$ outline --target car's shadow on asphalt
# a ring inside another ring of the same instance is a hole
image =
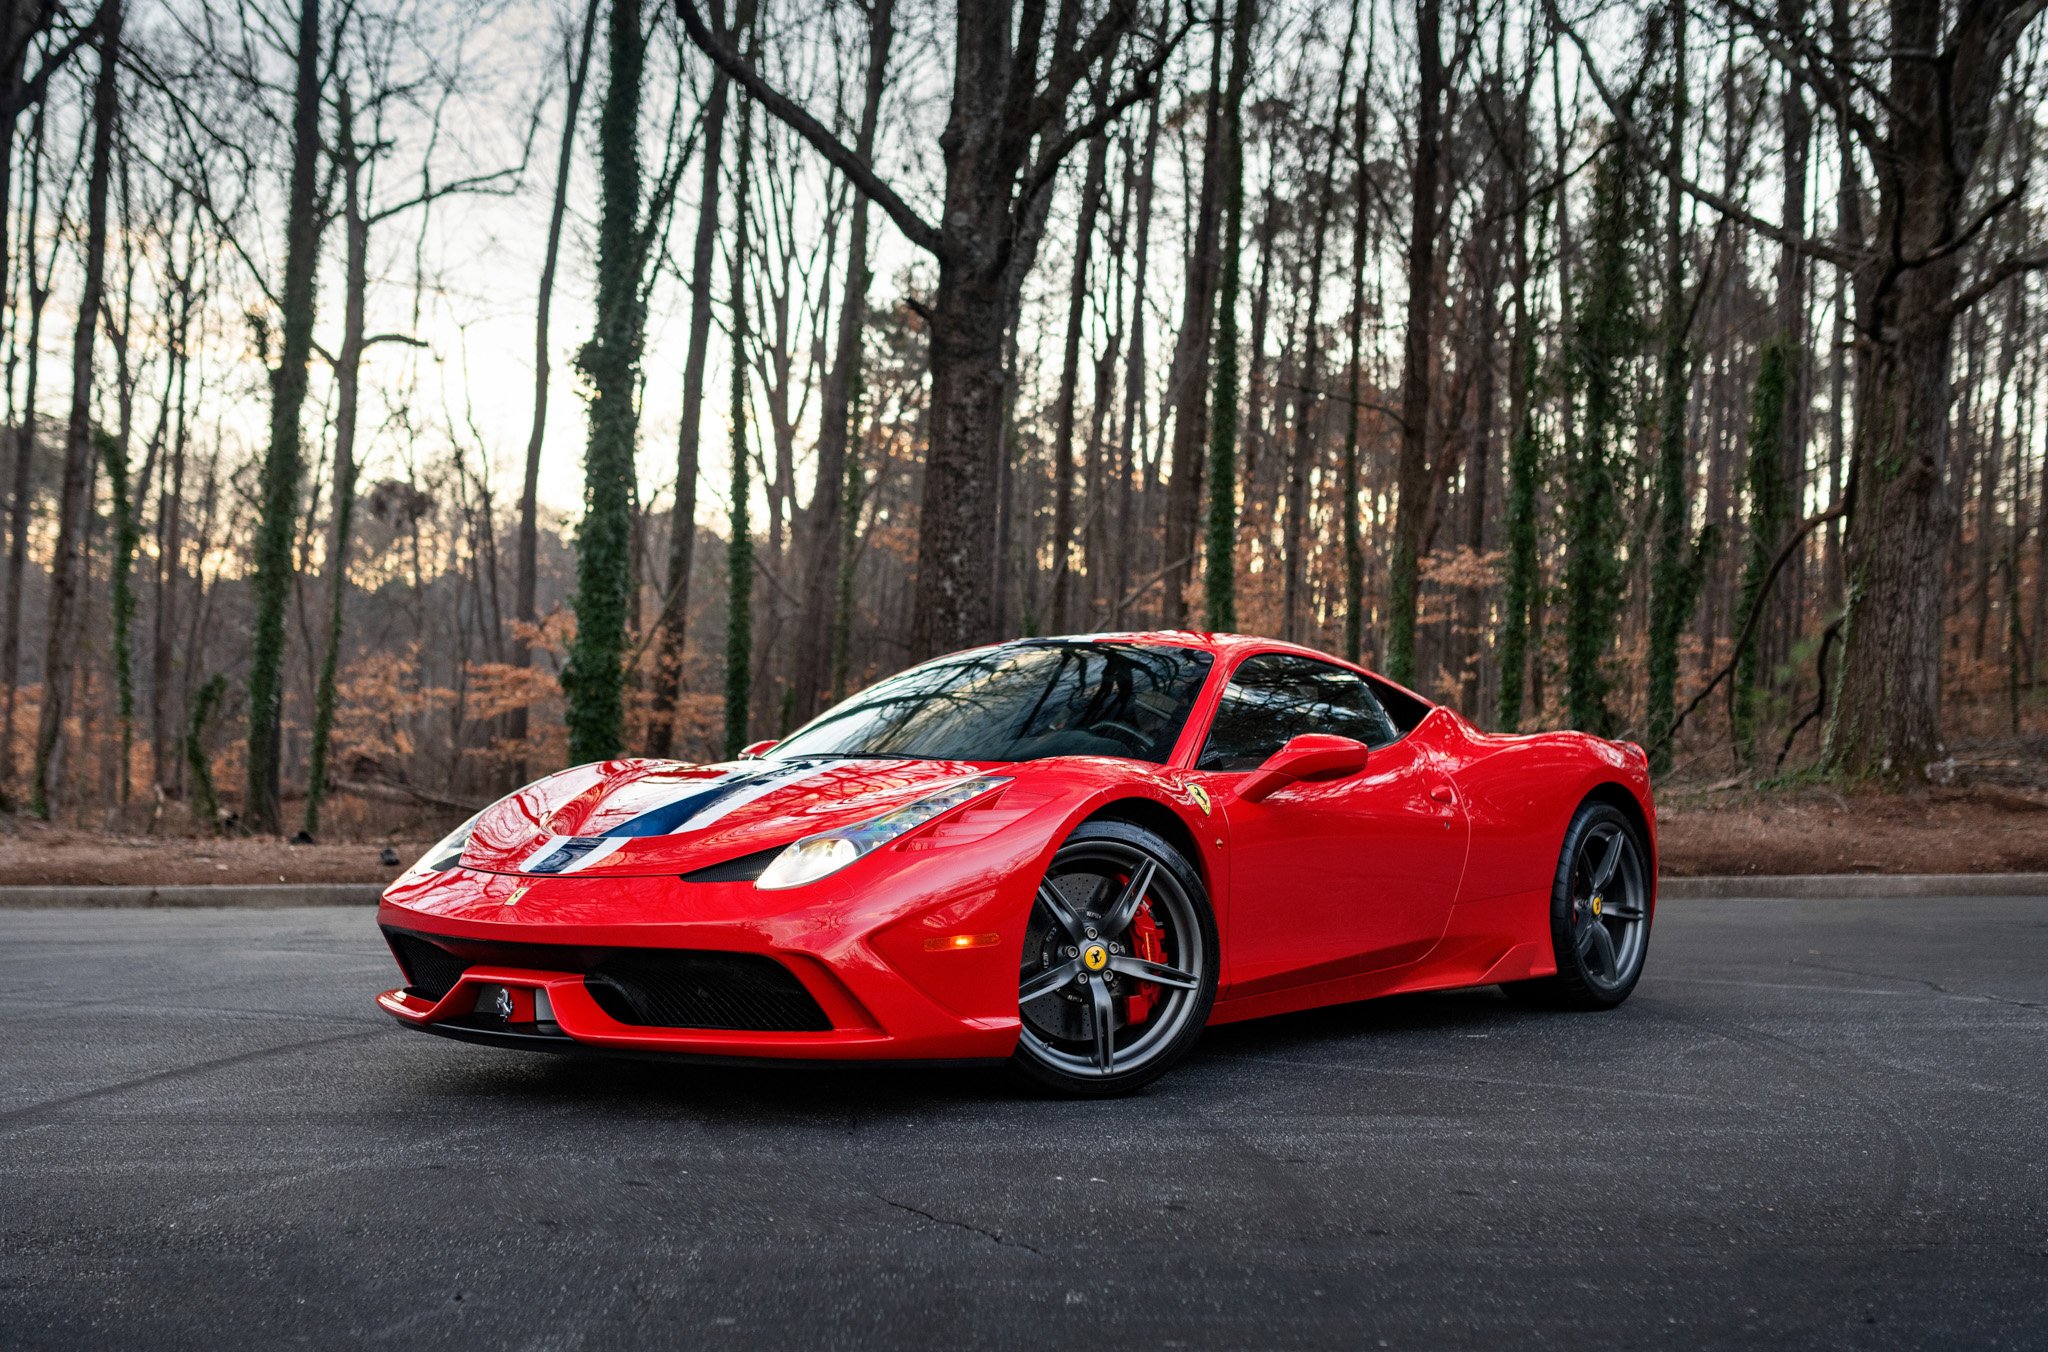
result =
[[[437,1057],[431,1080],[433,1091],[447,1098],[535,1108],[573,1106],[584,1112],[621,1115],[664,1114],[732,1124],[843,1121],[848,1117],[906,1117],[980,1107],[1024,1108],[1063,1104],[996,1065],[876,1065],[763,1067],[625,1057],[531,1054],[448,1048],[455,1066]],[[1299,1063],[1361,1061],[1386,1039],[1451,1041],[1493,1034],[1548,1015],[1512,1003],[1491,987],[1393,997],[1210,1028],[1184,1063],[1135,1097],[1092,1105],[1106,1109],[1160,1095],[1228,1098],[1240,1089],[1242,1068],[1267,1059],[1295,1074],[1316,1074]]]

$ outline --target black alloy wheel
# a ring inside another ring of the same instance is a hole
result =
[[[1610,803],[1590,801],[1580,806],[1568,827],[1553,888],[1551,926],[1557,975],[1506,987],[1511,996],[1558,1007],[1593,1010],[1613,1008],[1623,1002],[1633,990],[1643,971],[1650,929],[1651,881],[1648,851],[1633,820]]]
[[[1125,821],[1086,822],[1060,847],[1038,889],[1027,930],[1019,981],[1020,1038],[1012,1064],[1039,1086],[1076,1096],[1103,1097],[1130,1092],[1160,1076],[1189,1050],[1207,1021],[1217,985],[1218,940],[1213,913],[1198,874],[1181,853],[1157,834]]]

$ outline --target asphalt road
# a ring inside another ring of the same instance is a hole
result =
[[[1671,902],[1659,919],[1643,984],[1611,1015],[1530,1014],[1485,991],[1389,1001],[1212,1032],[1192,1060],[1138,1099],[1095,1105],[1039,1100],[983,1072],[746,1072],[559,1059],[460,1045],[399,1029],[369,1005],[395,971],[364,913],[344,910],[0,912],[0,1346],[739,1346],[1730,1347],[2048,1346],[2048,899]]]

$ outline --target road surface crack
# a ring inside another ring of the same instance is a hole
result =
[[[886,1205],[909,1213],[935,1224],[967,1231],[985,1238],[999,1246],[1019,1248],[1043,1259],[1043,1253],[1033,1246],[970,1223],[937,1215],[918,1207],[877,1194],[871,1194]]]
[[[1934,992],[1959,999],[1979,1000],[2016,1007],[2039,1013],[2048,1012],[2048,1005],[1989,993],[1954,989],[1926,978],[1870,971],[1829,964],[1807,962],[1795,959],[1789,965],[1815,970],[1827,971],[1924,987]]]

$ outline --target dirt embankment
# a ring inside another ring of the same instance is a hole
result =
[[[2048,790],[1982,784],[1900,795],[1844,794],[1818,788],[1765,792],[1730,789],[1666,790],[1659,799],[1661,866],[1665,876],[1830,873],[1973,873],[2048,870]],[[429,845],[423,840],[293,846],[280,840],[108,835],[0,819],[0,885],[275,883],[388,883]]]
[[[1769,792],[1705,791],[1663,794],[1659,802],[1661,870],[1666,876],[1841,873],[1975,873],[2048,871],[2048,797],[2033,791],[1980,784],[1969,788],[1935,788],[1908,794],[1844,794],[1818,788]]]
[[[18,828],[0,835],[0,885],[189,885],[215,883],[388,883],[425,850],[432,840],[393,842],[388,846],[398,862],[386,864],[383,843],[290,845],[276,839],[225,839],[104,835],[21,823]]]

